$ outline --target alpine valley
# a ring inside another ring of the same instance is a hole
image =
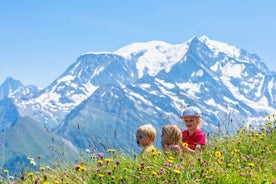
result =
[[[176,124],[184,129],[179,116],[182,109],[191,105],[199,107],[203,114],[203,122],[201,129],[208,135],[220,132],[233,133],[239,128],[251,123],[255,126],[259,126],[266,121],[267,117],[276,111],[276,73],[268,69],[263,60],[255,54],[249,53],[245,50],[203,36],[201,37],[194,37],[184,43],[175,45],[160,41],[153,41],[128,45],[114,52],[90,53],[83,54],[63,73],[43,90],[31,85],[24,85],[18,80],[8,77],[0,87],[0,166],[10,170],[19,170],[30,164],[30,157],[35,158],[36,162],[51,164],[57,159],[64,158],[65,161],[73,161],[80,153],[91,152],[104,152],[109,148],[128,153],[140,152],[135,140],[136,129],[143,124],[152,124],[157,130],[155,146],[160,148],[160,137],[161,127],[166,124]]]

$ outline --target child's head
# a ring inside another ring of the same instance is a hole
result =
[[[201,113],[200,109],[196,108],[198,107],[190,106],[192,107],[189,107],[183,110],[181,114],[180,118],[183,119],[183,123],[189,131],[190,130],[194,130],[198,129],[201,122],[202,113]]]
[[[172,124],[170,125],[166,125],[162,127],[162,133],[161,137],[162,141],[162,147],[164,148],[165,145],[173,145],[173,144],[177,145],[181,143],[182,139],[182,133],[180,129],[177,125]]]
[[[139,147],[145,147],[152,144],[154,141],[156,136],[156,132],[155,128],[151,125],[149,124],[145,124],[147,125],[143,125],[138,128],[136,132],[136,142]]]

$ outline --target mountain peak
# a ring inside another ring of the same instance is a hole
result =
[[[217,53],[222,52],[230,56],[230,57],[239,58],[240,56],[240,49],[234,46],[232,46],[223,42],[212,40],[207,37],[207,36],[204,35],[200,37],[199,40],[200,41],[204,43],[216,54],[219,54]]]
[[[181,44],[177,44],[173,45],[166,42],[160,41],[149,41],[151,42],[138,43],[134,43],[120,49],[113,53],[123,57],[129,60],[137,60],[136,67],[138,71],[139,78],[143,77],[145,70],[151,76],[155,76],[160,70],[164,69],[168,69],[175,63],[182,59],[186,53],[188,48],[187,42]]]

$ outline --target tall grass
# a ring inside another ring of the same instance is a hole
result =
[[[250,126],[239,129],[235,135],[219,135],[210,137],[204,150],[194,155],[184,155],[180,158],[170,154],[156,150],[146,157],[141,157],[135,154],[131,155],[120,152],[113,149],[109,149],[104,153],[91,153],[88,151],[83,155],[81,160],[72,165],[61,164],[57,163],[50,167],[41,165],[35,170],[29,170],[25,172],[16,174],[11,182],[8,170],[3,169],[2,174],[2,181],[8,183],[56,183],[117,183],[185,183],[249,183],[276,183],[276,135],[275,130],[276,124],[276,120],[273,114],[273,117],[268,117],[267,121],[257,129]]]

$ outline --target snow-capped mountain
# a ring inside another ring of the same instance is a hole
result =
[[[254,119],[257,120],[274,112],[276,107],[276,73],[269,70],[262,59],[256,55],[222,42],[212,40],[205,36],[199,38],[195,37],[181,44],[175,45],[160,41],[154,41],[143,43],[133,43],[114,52],[96,53],[92,52],[83,54],[62,74],[46,88],[35,93],[10,92],[1,93],[12,99],[20,116],[29,116],[76,146],[83,148],[93,145],[99,149],[104,142],[110,146],[129,148],[135,146],[134,137],[135,131],[138,126],[145,123],[152,123],[156,128],[159,135],[162,125],[169,123],[176,123],[183,128],[179,118],[181,109],[192,104],[202,109],[204,122],[201,128],[206,132],[215,132],[219,128],[223,128],[227,131],[237,128]],[[5,91],[7,85],[0,85],[0,91]],[[158,134],[157,145],[160,138]]]

